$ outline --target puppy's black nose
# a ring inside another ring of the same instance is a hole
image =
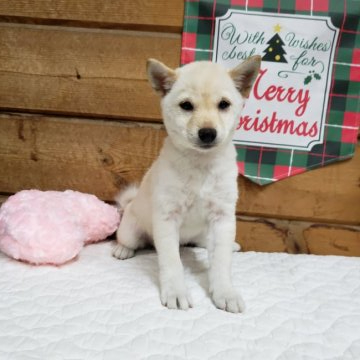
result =
[[[207,144],[211,144],[216,139],[217,133],[215,129],[213,128],[201,128],[198,132],[199,139],[204,143]]]

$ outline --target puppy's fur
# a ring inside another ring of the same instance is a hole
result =
[[[139,188],[131,187],[119,195],[118,201],[124,213],[117,234],[118,244],[112,254],[119,259],[125,259],[133,256],[136,249],[145,245],[146,241],[153,241],[158,254],[160,281],[161,303],[169,308],[187,309],[192,306],[184,281],[183,268],[179,253],[179,244],[194,243],[208,249],[209,257],[209,290],[215,304],[218,308],[236,313],[244,309],[243,300],[233,287],[231,280],[231,263],[232,251],[235,246],[235,209],[238,196],[236,154],[232,139],[240,114],[260,67],[260,56],[253,56],[230,71],[217,64],[209,62],[196,62],[174,70],[155,60],[150,59],[147,65],[148,77],[153,87],[162,97],[161,103],[163,118],[168,135],[159,156],[145,176]]]

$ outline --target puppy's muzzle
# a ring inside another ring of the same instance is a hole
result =
[[[206,148],[215,145],[215,141],[217,136],[217,132],[216,129],[212,128],[201,128],[198,132],[198,136],[200,141],[199,145],[202,147]]]

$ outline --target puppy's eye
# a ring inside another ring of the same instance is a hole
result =
[[[183,101],[185,102],[181,102],[179,105],[183,110],[187,111],[191,111],[195,108],[194,107],[191,102],[187,101]]]
[[[224,110],[230,107],[231,103],[226,100],[221,100],[218,105],[218,107],[220,110]]]

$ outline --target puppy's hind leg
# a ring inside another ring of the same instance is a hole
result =
[[[233,252],[237,252],[241,251],[241,245],[239,243],[235,242],[232,244],[232,250]]]
[[[133,257],[135,254],[135,250],[140,246],[141,240],[141,232],[137,224],[137,220],[131,210],[131,203],[126,208],[123,215],[118,229],[116,234],[117,240],[117,244],[112,253],[114,257],[123,260]]]

